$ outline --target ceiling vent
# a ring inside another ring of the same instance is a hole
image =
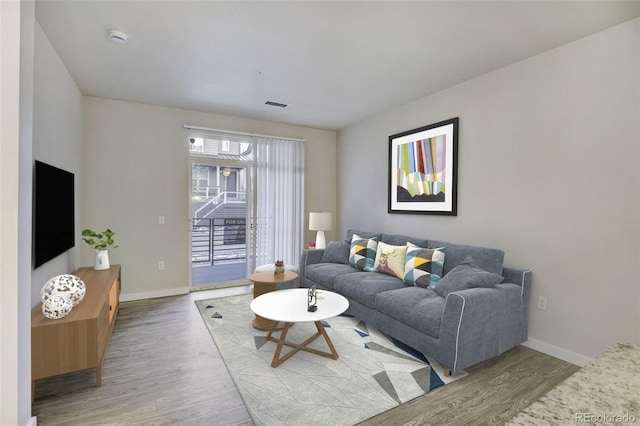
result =
[[[266,105],[282,108],[285,108],[289,105],[282,103],[280,103],[272,101],[266,101],[265,104]]]
[[[120,31],[114,30],[112,30],[108,32],[109,41],[110,40],[115,43],[122,44],[123,44],[127,43],[128,39],[128,35],[125,33]]]

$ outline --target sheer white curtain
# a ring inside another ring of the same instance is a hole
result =
[[[256,255],[256,265],[268,264],[278,260],[284,260],[285,264],[298,266],[300,254],[304,246],[304,142],[282,139],[260,137],[256,139],[256,230],[255,251]]]

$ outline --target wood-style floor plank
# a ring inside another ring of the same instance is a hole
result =
[[[360,423],[362,426],[393,425],[436,425],[440,426],[481,425],[501,425],[579,369],[579,367],[521,346],[513,349],[497,357],[467,369],[469,375],[393,409]]]
[[[253,422],[193,301],[231,292],[251,292],[247,288],[197,292],[187,295],[122,303],[103,368],[103,386],[95,389],[95,369],[42,379],[37,382],[33,412],[40,426],[102,425],[249,425]],[[523,347],[518,347],[498,357],[468,369],[468,376],[363,422],[364,426],[389,425],[480,425],[502,424],[576,371],[578,367]]]

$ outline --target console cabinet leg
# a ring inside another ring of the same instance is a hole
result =
[[[96,369],[96,387],[101,387],[102,379],[102,362]]]

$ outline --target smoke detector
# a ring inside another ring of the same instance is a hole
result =
[[[108,32],[108,36],[111,41],[115,43],[123,44],[127,43],[128,39],[128,35],[126,33],[119,31],[115,30],[111,30]]]

